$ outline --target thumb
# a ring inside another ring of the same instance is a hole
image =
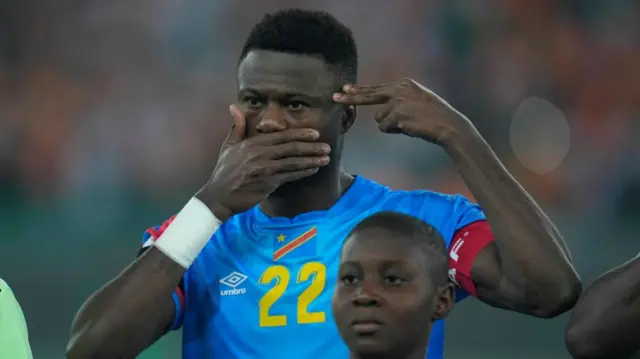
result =
[[[244,140],[246,132],[246,122],[245,117],[242,111],[235,105],[230,105],[229,110],[233,120],[233,124],[231,129],[223,145],[225,147],[232,146]]]

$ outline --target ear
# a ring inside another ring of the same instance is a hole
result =
[[[434,321],[446,318],[449,313],[452,309],[454,305],[455,299],[455,295],[454,288],[453,284],[449,283],[444,286],[438,288],[435,300],[435,305],[433,319]]]
[[[354,123],[356,118],[356,110],[355,106],[351,105],[344,107],[342,116],[341,125],[341,134],[343,134],[347,133]]]

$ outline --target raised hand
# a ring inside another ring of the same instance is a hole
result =
[[[467,118],[456,110],[444,100],[431,91],[412,79],[403,79],[398,82],[380,85],[364,86],[348,84],[343,87],[343,93],[337,93],[333,95],[334,102],[347,105],[382,105],[381,110],[376,113],[375,118],[379,125],[380,131],[387,133],[403,133],[412,137],[418,137],[440,145],[445,145],[450,137],[476,130]]]
[[[216,210],[228,211],[228,215],[244,212],[258,203],[284,183],[294,181],[315,174],[319,168],[328,164],[330,148],[329,144],[317,142],[320,133],[312,129],[289,129],[257,136],[249,139],[245,139],[246,129],[245,115],[233,104],[230,109],[234,124],[221,149],[217,164],[210,179],[196,196],[216,212]]]

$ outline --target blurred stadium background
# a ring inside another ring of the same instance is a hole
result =
[[[70,321],[85,297],[135,257],[143,229],[172,215],[208,177],[230,122],[227,105],[235,99],[235,64],[246,34],[265,12],[295,5],[327,10],[353,28],[359,47],[362,83],[386,82],[409,75],[431,88],[472,119],[508,167],[555,220],[570,245],[578,268],[587,284],[603,271],[638,253],[640,201],[640,2],[631,0],[488,0],[482,1],[448,0],[275,1],[187,0],[75,1],[5,0],[0,2],[0,276],[12,285],[26,313],[35,356],[39,359],[62,358]],[[546,322],[490,308],[471,299],[458,306],[448,324],[447,358],[568,358],[562,343],[566,316]],[[440,149],[408,138],[379,134],[368,111],[361,111],[356,128],[348,135],[345,167],[351,172],[365,175],[396,188],[426,188],[469,194],[448,159]],[[148,359],[178,358],[180,335],[172,334],[141,356]],[[566,157],[554,171],[542,173],[529,163],[561,160],[565,135],[558,136],[564,115],[570,126],[571,141]],[[524,102],[534,110],[517,112]]]

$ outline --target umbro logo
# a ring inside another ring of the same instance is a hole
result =
[[[248,278],[246,275],[237,272],[233,272],[227,276],[223,278],[218,282],[232,288],[233,289],[229,289],[221,290],[220,293],[222,296],[237,295],[246,293],[246,288],[236,288],[241,284]]]
[[[237,272],[233,272],[219,281],[221,283],[230,287],[235,288],[242,283],[248,278],[247,276]]]

